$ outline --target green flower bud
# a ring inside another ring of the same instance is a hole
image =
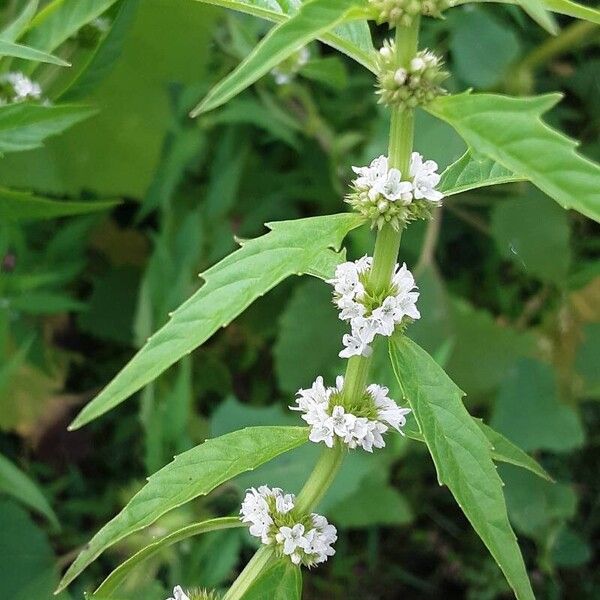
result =
[[[455,5],[456,0],[368,0],[371,11],[371,17],[379,24],[388,23],[390,29],[398,26],[407,27],[411,26],[414,20],[418,15],[422,15],[441,18],[441,13],[445,10]]]

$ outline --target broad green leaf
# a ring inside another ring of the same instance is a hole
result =
[[[90,202],[52,200],[36,196],[32,193],[0,188],[0,219],[20,222],[25,221],[50,219],[59,217],[83,214],[111,209],[121,203],[117,200]]]
[[[501,82],[508,70],[520,53],[521,49],[518,35],[513,30],[497,19],[488,11],[476,6],[470,6],[464,9],[450,12],[448,18],[451,26],[450,31],[450,49],[453,60],[453,73],[469,86],[475,86],[481,88],[489,88]]]
[[[440,483],[447,485],[464,513],[500,567],[519,600],[534,598],[521,553],[508,519],[502,484],[491,457],[491,444],[466,410],[462,401],[463,393],[426,352],[405,336],[394,336],[390,341],[390,355],[393,368],[404,395],[409,402],[434,462]]]
[[[245,471],[251,470],[281,454],[299,446],[307,441],[307,429],[302,427],[257,427],[240,430],[206,442],[175,457],[173,461],[148,478],[148,482],[132,499],[121,512],[102,528],[85,547],[67,571],[57,590],[62,591],[71,582],[106,549],[125,537],[150,525],[167,512],[211,491],[219,485]]]
[[[0,38],[0,58],[3,56],[7,56],[19,58],[32,61],[54,64],[60,66],[70,66],[70,64],[62,59],[46,52],[41,51],[31,47],[7,41]]]
[[[36,12],[38,7],[39,0],[30,0],[25,6],[21,12],[13,22],[12,22],[0,32],[0,39],[10,42],[15,42],[26,29]]]
[[[453,195],[478,188],[524,180],[524,177],[517,175],[491,159],[475,154],[471,151],[467,151],[460,159],[446,168],[442,175],[438,188],[447,196]]]
[[[61,100],[72,102],[77,101],[89,95],[95,88],[110,72],[123,51],[123,47],[134,20],[139,4],[139,0],[122,0],[118,11],[107,33],[103,35],[99,43],[86,62],[80,69],[78,74],[69,84],[68,88],[62,91],[60,95]]]
[[[326,277],[331,274],[340,257],[337,252],[345,235],[364,221],[360,217],[350,214],[335,215],[272,223],[267,226],[273,231],[257,239],[243,242],[241,248],[212,267],[202,275],[205,281],[200,290],[174,312],[169,322],[149,339],[147,343],[102,392],[84,408],[71,425],[72,430],[78,428],[113,408],[155,378],[168,367],[206,341],[214,332],[228,324],[254,301],[290,275],[306,273]]]
[[[532,187],[529,192],[524,196],[507,199],[494,205],[492,212],[491,225],[492,236],[500,253],[527,274],[562,287],[566,283],[572,259],[569,215],[556,204],[548,202],[546,196]]]
[[[18,152],[32,149],[42,146],[43,141],[48,137],[59,134],[73,125],[87,118],[97,112],[93,108],[77,105],[48,106],[26,103],[0,106],[0,153]]]
[[[492,457],[495,461],[508,463],[530,471],[545,480],[553,482],[552,478],[539,463],[505,437],[478,419],[474,420],[481,429],[492,445]]]
[[[345,21],[360,17],[363,13],[359,7],[348,4],[348,0],[308,0],[290,19],[273,28],[234,71],[212,89],[205,98],[191,113],[193,117],[216,108],[229,100],[251,85],[281,62],[319,36]]]
[[[491,420],[493,427],[504,434],[520,447],[527,451],[538,450],[548,450],[556,452],[566,452],[582,446],[584,441],[584,430],[578,413],[573,407],[566,404],[561,400],[556,375],[550,366],[532,359],[520,359],[510,371],[502,385],[495,403]]]
[[[50,505],[36,484],[21,470],[0,453],[0,493],[4,493],[10,495],[30,508],[45,516],[56,528],[60,527],[56,516]]]
[[[113,5],[117,0],[51,0],[36,16],[31,23],[26,39],[27,44],[44,51],[49,52],[53,51],[70,37],[77,33],[79,29],[101,15]]]
[[[491,94],[473,94],[466,93],[438,98],[427,109],[436,116],[450,123],[465,140],[474,151],[489,157],[513,172],[522,174],[539,188],[565,208],[572,208],[595,220],[600,221],[600,166],[575,152],[576,143],[542,122],[541,115],[555,105],[561,97],[557,94],[525,98],[516,98]]]
[[[285,557],[278,560],[266,568],[262,573],[242,596],[242,600],[301,600],[302,594],[302,575],[300,567],[292,564],[289,558]]]
[[[323,42],[347,55],[371,71],[375,73],[375,51],[373,47],[369,26],[366,21],[358,21],[341,25],[330,32],[324,33],[317,37]],[[278,24],[286,21],[297,12],[300,5],[298,1],[290,2],[271,0],[198,0],[204,3],[235,10],[274,22]]]
[[[133,555],[114,570],[110,574],[95,591],[92,598],[104,599],[112,597],[115,592],[132,570],[136,568],[148,559],[170,546],[183,540],[208,532],[245,526],[237,516],[235,517],[226,517],[213,519],[189,525],[171,533],[146,546]]]

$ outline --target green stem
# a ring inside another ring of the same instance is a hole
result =
[[[295,504],[295,508],[302,513],[307,513],[314,509],[327,491],[334,479],[341,466],[344,457],[343,446],[337,439],[332,449],[328,448],[324,449],[316,465],[301,491],[298,495]]]
[[[322,453],[315,467],[298,496],[295,505],[299,512],[310,512],[323,497],[333,481],[342,463],[344,455],[342,444],[337,440],[332,449],[326,448]],[[393,108],[391,118],[389,149],[389,163],[391,167],[398,168],[404,173],[408,172],[414,137],[414,111]],[[391,226],[386,225],[377,233],[370,280],[370,285],[377,290],[389,285],[397,260],[401,237],[401,231],[396,232]],[[254,556],[222,600],[239,600],[274,555],[272,547],[264,545]],[[359,401],[365,389],[371,364],[371,357],[355,356],[348,361],[345,375],[343,392],[347,399]],[[418,46],[419,18],[408,28],[397,28],[396,39],[399,66],[407,66],[416,53]]]
[[[222,600],[240,600],[262,571],[269,563],[275,554],[274,547],[262,545],[257,551],[226,593]]]

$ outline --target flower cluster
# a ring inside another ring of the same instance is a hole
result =
[[[272,69],[271,73],[278,85],[284,85],[290,83],[298,72],[307,64],[310,58],[310,52],[307,47],[303,47],[297,52],[293,54],[285,60],[281,62],[278,66]]]
[[[436,97],[446,92],[440,85],[447,78],[448,73],[443,70],[441,59],[428,50],[419,51],[406,68],[398,65],[396,46],[394,40],[386,40],[377,57],[377,70],[379,102],[389,106],[396,106],[402,109],[425,105],[430,102]]]
[[[279,488],[271,488],[262,486],[257,489],[252,488],[248,490],[242,504],[240,512],[242,522],[251,524],[249,530],[252,535],[261,539],[262,544],[276,544],[279,553],[289,557],[293,564],[302,564],[309,567],[324,562],[335,553],[333,545],[337,539],[337,529],[322,516],[314,513],[309,515],[299,513],[294,509],[295,495],[286,494]]]
[[[28,100],[35,100],[40,99],[42,91],[39,85],[20,72],[10,72],[0,76],[0,104],[20,102]]]
[[[385,23],[389,24],[390,29],[397,26],[410,27],[415,19],[418,15],[424,15],[434,17],[440,17],[442,12],[456,4],[456,0],[368,0],[373,19],[379,24]]]
[[[212,591],[204,590],[191,590],[186,593],[180,586],[176,586],[173,590],[173,596],[166,600],[218,600],[219,597],[216,592]]]
[[[389,168],[387,157],[381,156],[373,160],[368,167],[353,167],[354,172],[359,176],[352,182],[351,191],[344,200],[356,210],[371,220],[372,226],[380,229],[385,224],[389,224],[397,231],[411,220],[431,217],[432,208],[439,205],[444,196],[436,188],[441,178],[437,172],[438,164],[430,160],[425,161],[419,153],[413,152],[410,161],[408,179],[403,181],[401,171],[395,168]]]
[[[327,281],[334,286],[334,302],[340,310],[339,319],[350,322],[351,334],[344,335],[342,340],[344,347],[339,356],[346,359],[356,355],[369,356],[372,352],[371,343],[377,335],[391,336],[397,325],[407,323],[409,318],[415,320],[421,317],[416,305],[419,295],[416,289],[414,277],[404,264],[395,268],[391,284],[381,292],[375,293],[369,290],[368,281],[373,258],[365,256],[354,262],[346,262],[338,265],[333,279]]]
[[[323,377],[318,377],[309,389],[300,389],[297,394],[296,405],[289,408],[303,413],[302,417],[310,426],[309,439],[316,443],[323,442],[331,448],[336,437],[352,449],[360,447],[369,452],[376,448],[384,447],[385,443],[382,435],[391,427],[402,433],[401,428],[406,424],[406,416],[411,409],[400,408],[388,395],[388,388],[375,384],[369,385],[358,402],[348,402],[343,393],[343,377],[338,376],[335,387],[324,387]]]

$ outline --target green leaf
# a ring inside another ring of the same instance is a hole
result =
[[[244,526],[238,516],[213,519],[189,525],[171,533],[144,547],[112,571],[95,591],[92,598],[110,598],[130,573],[134,569],[148,559],[170,546],[188,538],[212,531],[235,528]]]
[[[520,550],[508,519],[501,481],[491,458],[491,445],[462,404],[462,392],[426,352],[405,336],[394,336],[390,341],[390,355],[394,371],[405,396],[410,404],[433,459],[440,483],[447,485],[475,530],[481,538],[504,573],[519,600],[534,598]]]
[[[302,596],[302,574],[299,566],[294,566],[288,558],[282,558],[267,568],[255,581],[242,596],[242,600],[300,600]]]
[[[121,512],[102,528],[85,547],[70,567],[60,583],[58,591],[65,589],[74,579],[106,549],[125,537],[150,525],[167,512],[211,491],[219,485],[245,471],[251,470],[281,454],[299,446],[307,441],[307,429],[302,427],[257,427],[240,430],[206,442],[175,457],[173,461],[148,478],[148,482],[132,499]]]
[[[545,0],[517,0],[517,2],[526,13],[543,28],[551,34],[556,35],[560,29],[553,15],[546,10]]]
[[[507,27],[488,12],[477,6],[470,6],[464,9],[450,12],[448,16],[451,26],[450,50],[452,54],[454,71],[466,84],[484,88],[488,88],[498,84],[502,80],[510,66],[520,53],[520,47],[519,38],[513,30]]]
[[[58,528],[59,524],[56,516],[50,505],[36,484],[21,470],[0,453],[0,491],[12,496],[30,508],[45,516],[54,527]]]
[[[274,348],[275,369],[280,389],[292,395],[309,381],[314,381],[318,375],[326,375],[342,365],[338,355],[340,348],[340,341],[346,329],[344,323],[339,319],[331,301],[331,288],[319,281],[307,280],[297,286],[280,318],[277,338]],[[327,373],[323,372],[323,365],[328,365]],[[302,356],[303,360],[298,362],[298,356]],[[306,314],[310,314],[310,319],[306,319]]]
[[[5,56],[9,56],[32,61],[54,64],[60,66],[70,66],[70,64],[62,59],[46,52],[41,51],[31,47],[7,41],[0,38],[0,57]]]
[[[214,109],[223,104],[251,85],[281,62],[319,36],[345,21],[362,15],[360,8],[348,4],[348,0],[308,0],[290,19],[273,28],[261,41],[237,68],[211,90],[205,98],[191,113],[192,117]]]
[[[549,203],[544,195],[532,188],[532,192],[523,197],[511,198],[496,204],[493,208],[491,222],[491,232],[498,249],[503,256],[516,264],[521,270],[529,275],[562,287],[566,284],[572,257],[570,234],[570,223],[568,214],[554,203]]]
[[[72,36],[77,33],[79,29],[101,15],[113,5],[117,0],[53,0],[38,13],[31,23],[29,31],[26,37],[27,44],[44,51],[51,52]]]
[[[10,42],[15,42],[22,34],[26,29],[38,8],[38,0],[30,0],[25,6],[22,11],[12,23],[11,23],[0,32],[0,39]]]
[[[128,33],[132,27],[139,4],[139,0],[123,0],[108,32],[103,37],[87,61],[80,69],[78,74],[60,94],[61,100],[70,101],[77,101],[89,95],[110,72],[121,55]]]
[[[369,28],[367,21],[359,21],[344,24],[336,28],[331,32],[324,33],[318,36],[321,41],[347,55],[371,71],[375,73],[375,53]],[[298,11],[299,2],[286,2],[282,0],[200,0],[202,2],[238,11],[280,24],[286,21]]]
[[[19,152],[40,147],[45,139],[51,136],[59,134],[73,125],[87,118],[97,112],[93,108],[77,105],[48,106],[26,103],[0,106],[0,153]]]
[[[524,180],[525,178],[516,174],[502,166],[493,160],[476,154],[469,150],[457,161],[446,168],[442,174],[438,189],[448,196],[479,188]]]
[[[19,222],[23,221],[51,219],[59,217],[83,214],[111,209],[121,203],[117,200],[90,202],[68,201],[58,201],[36,196],[32,193],[0,188],[0,219]]]
[[[600,11],[596,8],[585,6],[569,0],[543,0],[545,6],[550,10],[557,13],[589,21],[600,25]]]
[[[478,419],[474,420],[492,444],[492,457],[495,461],[507,463],[514,465],[527,470],[548,481],[553,482],[552,478],[539,463],[505,437]]]
[[[473,94],[466,93],[438,98],[428,106],[428,110],[454,127],[474,151],[487,156],[515,173],[520,173],[565,208],[573,208],[593,219],[600,221],[600,167],[596,164],[575,152],[576,143],[542,122],[540,116],[558,102],[560,95],[556,94],[525,98],[518,98],[489,94]]]
[[[571,407],[561,401],[555,374],[550,366],[532,359],[520,359],[509,372],[501,387],[492,413],[491,424],[526,451],[539,450],[548,450],[556,452],[565,452],[582,446],[584,441],[584,431],[578,413]]]
[[[200,290],[174,312],[169,322],[149,339],[147,343],[102,392],[84,408],[71,425],[72,430],[78,428],[113,408],[155,378],[168,367],[206,341],[214,332],[228,324],[254,301],[292,274],[310,273],[324,278],[330,276],[341,257],[336,251],[347,233],[364,221],[351,213],[267,224],[272,231],[262,237],[244,242],[241,248],[218,263],[203,274],[205,283]]]

